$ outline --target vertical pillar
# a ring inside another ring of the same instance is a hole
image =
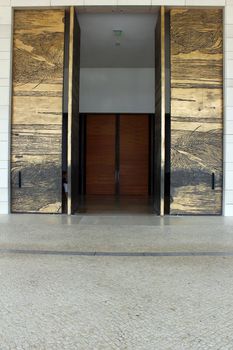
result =
[[[233,216],[233,0],[227,0],[227,2],[224,13],[224,24],[225,22],[224,31],[224,185],[223,214],[226,216]]]
[[[11,56],[12,52],[11,48],[12,32],[12,10],[10,6],[10,1],[4,1],[0,2],[9,6],[0,6],[0,214],[5,214],[9,213],[9,204],[10,200],[9,185],[9,169],[10,139],[9,135],[10,123],[10,103],[11,81]]]

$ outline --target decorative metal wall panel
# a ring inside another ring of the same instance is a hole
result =
[[[170,13],[171,57],[171,195],[170,214],[222,214],[222,167],[223,109],[223,24],[222,9],[172,9]]]
[[[13,69],[13,83],[11,149],[11,212],[36,212],[57,213],[61,212],[62,168],[61,170],[62,112],[63,72],[64,32],[64,10],[15,10],[14,15]]]

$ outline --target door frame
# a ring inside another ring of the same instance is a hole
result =
[[[75,6],[75,7],[78,11],[80,8],[79,6]],[[133,9],[131,10],[129,6],[129,12],[133,13]],[[224,193],[224,185],[223,183],[222,193]],[[100,7],[106,10],[106,7],[102,6]],[[223,24],[222,22],[223,28],[225,24],[223,19]],[[223,159],[224,157],[224,148],[223,150]],[[224,166],[223,168],[223,177],[224,175]],[[149,6],[145,6],[145,8],[149,8]],[[168,7],[164,7],[164,9],[168,9]],[[93,13],[95,13],[95,9],[93,9]],[[53,7],[50,7],[51,10],[53,10]],[[223,12],[224,11],[224,7],[222,7]],[[107,12],[109,12],[112,10],[107,10]],[[223,105],[224,103],[224,96],[223,98]],[[170,9],[174,7],[169,7],[169,9]],[[68,143],[68,148],[69,146],[69,141]],[[70,214],[71,214],[71,212],[67,213]],[[189,6],[186,8],[190,8]],[[220,6],[216,6],[219,7],[220,9]],[[211,6],[212,8],[214,7],[212,6]],[[91,12],[90,9],[89,12]],[[157,7],[158,9],[158,6],[155,7]],[[71,6],[70,9],[72,8]],[[225,53],[224,51],[223,54]],[[68,188],[70,187],[69,185]],[[223,195],[222,197],[224,197]],[[223,113],[224,115],[224,112]],[[222,200],[223,202],[223,199]],[[159,8],[160,6],[161,7],[160,5]]]

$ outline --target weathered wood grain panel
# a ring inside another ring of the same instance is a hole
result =
[[[163,6],[160,11],[156,25],[155,32],[155,121],[154,125],[155,129],[155,137],[154,141],[155,145],[154,156],[154,163],[155,167],[154,176],[154,184],[153,188],[154,194],[154,209],[157,214],[164,215],[164,179],[165,147],[165,12]]]
[[[222,9],[174,9],[170,11],[171,57],[171,193],[170,214],[221,214],[222,210],[222,145],[223,123],[223,37],[222,29],[223,25]],[[212,188],[213,173],[215,177],[215,189]]]
[[[11,212],[39,212],[54,213],[61,212],[61,200],[62,180],[61,176],[62,118],[63,67],[64,37],[64,10],[22,10],[14,12],[13,59],[13,81],[11,151],[11,191],[12,195],[11,202]],[[21,187],[19,187],[19,177],[21,173]]]
[[[72,214],[78,209],[79,187],[79,161],[80,163],[79,154],[79,98],[80,64],[80,29],[77,17],[77,13],[74,7],[71,7],[70,12],[70,27],[69,50],[69,80],[68,84],[69,88],[68,105],[68,214]]]

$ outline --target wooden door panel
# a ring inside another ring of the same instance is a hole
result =
[[[216,9],[172,9],[171,14],[171,123],[171,197],[170,214],[221,214],[222,192],[222,136],[223,114],[223,57],[222,10]],[[212,189],[212,174],[215,174],[215,189]]]
[[[13,59],[13,81],[11,151],[12,197],[11,206],[12,212],[40,212],[55,213],[61,211],[61,172],[62,108],[63,74],[64,28],[64,10],[16,10],[14,14]],[[21,188],[19,182],[19,175],[21,174]]]
[[[149,154],[149,119],[148,115],[121,115],[120,118],[120,195],[148,195],[148,176],[149,168],[148,170]]]
[[[115,137],[116,119],[115,115],[87,115],[86,122],[86,128],[87,132],[86,141],[86,194],[91,195],[103,194],[106,195],[115,195]]]

